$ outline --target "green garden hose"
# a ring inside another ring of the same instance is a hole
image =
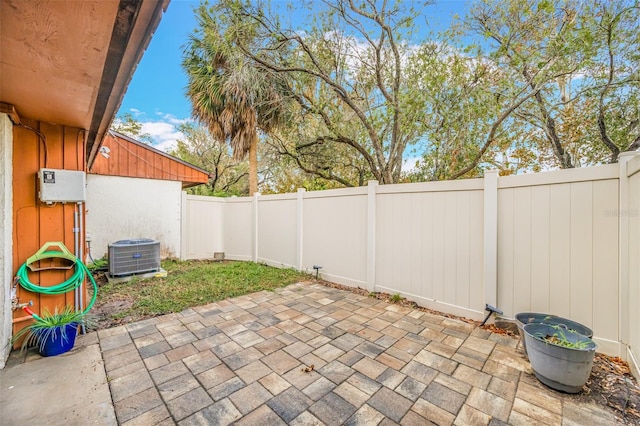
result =
[[[40,251],[35,259],[33,257],[28,259],[18,270],[16,275],[21,286],[25,289],[31,292],[47,295],[59,295],[72,291],[81,286],[87,276],[91,282],[94,290],[90,301],[83,313],[86,314],[94,305],[98,292],[97,283],[90,272],[81,260],[72,255],[65,249],[65,251]],[[59,284],[48,287],[44,287],[31,283],[28,278],[28,266],[34,261],[43,259],[45,258],[63,258],[74,262],[75,266],[74,274],[70,278]]]

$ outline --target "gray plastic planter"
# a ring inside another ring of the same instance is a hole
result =
[[[516,314],[515,318],[518,329],[523,345],[525,356],[528,356],[525,335],[523,328],[524,324],[541,323],[552,325],[561,325],[566,326],[567,329],[575,331],[578,333],[590,338],[594,335],[591,329],[577,322],[554,315],[544,313],[525,312]]]
[[[567,341],[574,343],[581,342],[586,342],[582,349],[561,346],[545,341],[544,337],[558,332],[559,330],[551,325],[539,323],[524,324],[525,341],[531,366],[537,378],[546,385],[557,390],[569,393],[577,393],[581,391],[590,374],[597,345],[592,339],[574,331],[564,329],[560,330],[565,336]]]

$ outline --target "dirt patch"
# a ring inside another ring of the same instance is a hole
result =
[[[605,406],[609,408],[626,423],[636,425],[640,424],[640,387],[635,379],[631,374],[628,364],[619,358],[597,353],[595,357],[591,374],[581,394],[577,395],[578,399],[584,398]]]
[[[143,315],[137,315],[133,313],[129,313],[135,302],[134,298],[126,295],[117,294],[107,297],[98,297],[90,313],[95,319],[96,324],[95,329],[105,329],[145,319]],[[99,288],[107,283],[107,277],[102,273],[96,273],[94,277]]]
[[[118,316],[119,313],[125,312],[131,308],[135,302],[133,298],[122,298],[99,303],[97,302],[94,306],[91,312],[96,318],[97,322],[97,329],[103,329],[110,328],[138,320],[143,318],[134,318],[128,315]]]

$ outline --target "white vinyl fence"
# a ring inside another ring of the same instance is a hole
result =
[[[638,374],[640,362],[640,156],[631,157],[622,158],[621,164],[620,183],[621,191],[624,195],[617,213],[620,219],[620,254],[621,260],[620,277],[621,287],[619,291],[620,296],[621,310],[619,314],[621,330],[621,337],[620,342],[625,345],[627,351],[626,358],[635,370],[634,375],[638,378],[640,374]]]
[[[224,242],[224,213],[228,206],[224,199],[213,197],[191,196],[182,191],[181,245],[181,259],[213,259],[216,252],[223,252]]]
[[[619,164],[499,178],[496,171],[486,173],[484,179],[390,185],[380,185],[373,181],[366,187],[321,191],[224,199],[183,195],[183,259],[212,258],[214,252],[224,252],[227,259],[249,260],[312,272],[316,264],[323,278],[337,283],[405,296],[423,306],[475,319],[483,319],[486,303],[495,306],[511,317],[520,312],[549,312],[576,320],[592,328],[600,351],[628,359],[636,370],[640,344],[640,156],[624,155]]]

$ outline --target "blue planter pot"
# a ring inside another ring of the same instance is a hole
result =
[[[524,324],[525,338],[529,360],[536,377],[544,384],[554,389],[569,393],[577,393],[581,391],[590,374],[597,345],[592,339],[574,331],[540,323]],[[551,336],[557,333],[562,334],[568,342],[579,345],[579,347],[567,347],[548,342],[544,337]]]
[[[525,335],[523,328],[525,324],[540,323],[551,325],[558,325],[566,327],[568,329],[590,338],[593,338],[593,331],[589,328],[577,322],[564,318],[555,315],[543,313],[523,312],[515,315],[516,322],[523,345],[523,348],[526,356],[528,356]]]
[[[40,354],[46,357],[58,355],[67,352],[73,348],[74,346],[78,328],[78,324],[73,323],[62,326],[58,326],[38,331],[37,340],[37,347]]]

